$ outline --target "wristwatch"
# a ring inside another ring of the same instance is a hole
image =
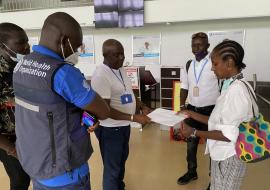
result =
[[[190,137],[195,138],[196,136],[196,132],[198,131],[194,128],[193,127],[193,131],[191,135],[190,136]]]
[[[185,108],[187,106],[183,105],[180,105],[180,108]]]

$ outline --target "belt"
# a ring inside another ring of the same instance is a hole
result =
[[[197,107],[190,104],[188,104],[187,108],[192,110],[199,111],[212,111],[215,105],[213,105],[202,107]]]
[[[89,174],[89,167],[87,163],[86,163],[81,166],[69,172],[66,172],[65,174],[48,179],[42,180],[36,180],[40,183],[45,186],[50,187],[58,187],[72,184],[76,183],[83,177]]]

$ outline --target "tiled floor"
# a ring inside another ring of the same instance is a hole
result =
[[[133,129],[130,144],[130,155],[127,164],[125,181],[126,181],[126,190],[205,190],[209,182],[208,171],[208,156],[203,156],[204,149],[204,145],[200,145],[198,153],[199,167],[198,169],[199,179],[185,186],[180,186],[176,184],[176,179],[186,171],[185,153],[186,149],[185,143],[171,142],[169,139],[169,135],[168,131],[162,131],[156,126],[148,126],[141,132],[137,129]],[[255,164],[248,164],[248,171],[241,190],[269,190],[268,182],[270,175],[270,160]],[[89,162],[91,166],[91,176],[92,190],[101,190],[102,172],[102,164],[97,141],[94,135],[92,135],[92,141],[95,152],[93,154]],[[0,190],[8,190],[9,182],[1,163],[0,166]]]

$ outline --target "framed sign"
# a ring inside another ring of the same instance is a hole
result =
[[[132,85],[132,89],[139,89],[139,71],[137,67],[126,67],[125,69],[127,73],[127,75],[130,80]]]
[[[160,35],[144,36],[133,36],[132,42],[133,46],[132,51],[133,57],[133,64],[142,66],[145,65],[159,65],[160,63],[160,53],[161,39],[161,35],[159,34]]]
[[[237,30],[233,31],[210,31],[209,30],[208,35],[210,46],[211,51],[215,46],[222,42],[222,41],[227,39],[236,41],[237,42],[244,47],[245,43],[245,30]]]

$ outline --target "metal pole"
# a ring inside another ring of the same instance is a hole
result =
[[[266,103],[269,105],[270,105],[270,101],[261,95],[256,93],[256,95],[260,98]]]
[[[253,74],[253,88],[256,93],[257,81],[257,75],[255,74]]]

